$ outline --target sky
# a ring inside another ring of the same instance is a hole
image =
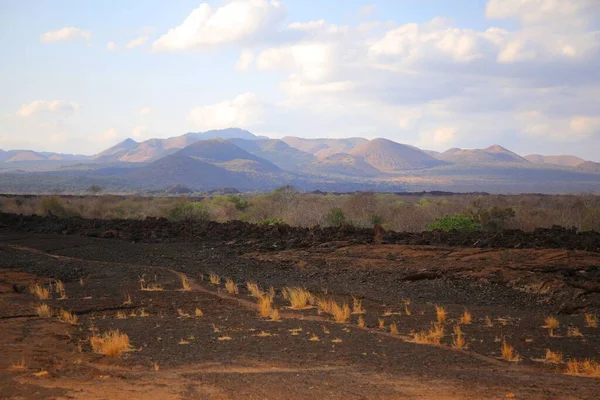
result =
[[[442,151],[452,147],[481,148],[497,143],[521,154],[571,154],[600,162],[600,0],[259,0],[173,1],[151,0],[0,0],[0,149],[28,149],[92,155],[128,137],[138,141],[237,126],[268,137],[382,137],[427,149]]]

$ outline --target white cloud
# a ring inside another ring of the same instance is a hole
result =
[[[131,133],[133,137],[137,139],[141,138],[147,133],[149,129],[148,127],[143,125],[140,125],[133,128]]]
[[[139,110],[139,114],[142,115],[147,115],[151,113],[151,108],[147,107],[143,107]]]
[[[41,41],[46,43],[50,42],[67,40],[78,39],[82,39],[89,40],[92,35],[91,31],[85,30],[80,29],[75,27],[64,27],[54,31],[47,32],[41,35],[40,38]]]
[[[253,126],[259,125],[262,121],[264,110],[264,105],[254,93],[248,92],[238,96],[232,100],[222,101],[211,105],[199,106],[191,110],[188,117],[193,124],[198,128],[202,130],[235,127],[249,128]]]
[[[284,7],[277,0],[234,0],[214,9],[207,3],[203,3],[196,9],[191,12],[182,24],[170,30],[153,43],[153,50],[158,51],[203,49],[210,46],[222,44],[248,42],[260,36],[276,30],[285,16]]]
[[[598,8],[599,4],[596,0],[576,0],[572,1],[566,0],[488,0],[486,7],[485,13],[488,18],[497,19],[503,19],[512,18],[520,20],[524,24],[554,23],[565,24],[571,23],[577,25],[581,25],[589,22],[590,13],[594,8]]]
[[[303,42],[295,45],[264,50],[257,57],[256,64],[259,69],[264,70],[279,69],[290,70],[299,69],[303,77],[313,80],[317,80],[322,79],[329,75],[332,70],[334,61],[333,56],[333,48],[330,44],[322,42]]]
[[[577,115],[562,117],[548,115],[536,110],[518,113],[518,118],[525,133],[534,137],[541,137],[548,139],[565,142],[572,141],[577,141],[595,136],[600,136],[600,116],[591,116]]]
[[[144,45],[148,40],[149,38],[149,36],[142,36],[138,37],[129,42],[126,46],[127,49],[130,49]]]
[[[118,47],[116,43],[112,41],[109,41],[106,46],[107,50],[112,51],[114,51],[118,49]]]
[[[248,70],[251,64],[254,60],[254,53],[252,50],[248,49],[244,49],[241,53],[237,63],[236,66],[236,70],[240,71],[244,71]]]
[[[305,31],[311,31],[323,28],[326,24],[325,20],[320,19],[322,20],[315,20],[304,23],[297,22],[288,25],[288,29],[294,30]]]
[[[74,113],[79,107],[78,103],[60,100],[35,100],[30,103],[21,105],[16,114],[21,117],[28,117],[39,114],[50,113],[59,113],[69,115]]]

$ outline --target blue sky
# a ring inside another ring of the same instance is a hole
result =
[[[485,147],[497,143],[521,153],[573,154],[600,162],[600,110],[597,106],[600,83],[600,3],[594,0],[565,1],[545,0],[433,0],[327,1],[293,0],[174,1],[40,1],[0,1],[0,46],[3,53],[0,74],[0,147],[93,154],[129,136],[137,140],[178,135],[191,131],[237,126],[268,136],[337,137],[383,137],[429,149]]]

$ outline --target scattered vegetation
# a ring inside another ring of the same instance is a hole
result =
[[[131,305],[133,303],[131,298],[129,294],[130,293],[126,293],[125,299],[124,300],[123,305]]]
[[[563,360],[563,356],[561,352],[553,352],[552,350],[548,349],[547,348],[545,355],[544,361],[548,363],[556,364],[560,364]]]
[[[435,305],[436,311],[436,316],[438,324],[444,324],[446,321],[447,317],[447,313],[444,307]]]
[[[582,337],[583,335],[578,327],[568,327],[567,334],[567,336],[572,337]]]
[[[27,368],[26,363],[24,358],[21,358],[18,362],[14,363],[15,362],[11,363],[11,367],[10,368],[14,370],[23,370]]]
[[[413,334],[413,338],[414,342],[424,344],[428,344],[439,345],[444,335],[444,330],[443,326],[439,323],[435,323],[431,329],[427,331],[423,331],[417,332]]]
[[[323,298],[318,300],[318,306],[320,311],[326,313],[331,314],[336,322],[341,323],[345,323],[350,319],[351,311],[350,307],[347,303],[339,304],[335,301],[336,300]]]
[[[463,333],[461,328],[459,325],[455,325],[454,328],[454,334],[452,346],[457,349],[462,349],[466,348],[466,342],[464,338],[464,333]]]
[[[271,313],[271,320],[275,322],[280,321],[280,315],[279,310],[275,309],[273,309]]]
[[[74,325],[78,324],[78,319],[77,315],[69,311],[65,310],[60,310],[60,311],[57,316],[57,317],[60,321]]]
[[[352,314],[363,314],[367,311],[363,309],[362,305],[362,301],[356,297],[353,296],[353,305]]]
[[[472,316],[470,312],[469,311],[465,309],[460,319],[460,323],[466,325],[471,324],[472,320]]]
[[[290,307],[293,309],[305,309],[309,307],[314,303],[314,296],[307,290],[303,288],[299,287],[287,287],[282,290],[283,297],[290,302]]]
[[[199,308],[195,308],[195,309],[194,313],[195,317],[203,317],[204,314],[203,313],[201,309]]]
[[[40,317],[44,318],[48,318],[52,316],[52,311],[50,307],[48,305],[44,304],[40,304],[40,305],[36,307],[36,314]]]
[[[128,335],[120,332],[117,330],[105,332],[103,335],[93,335],[89,340],[92,350],[96,353],[111,356],[119,356],[124,352],[130,351],[131,347]]]
[[[267,318],[271,316],[273,312],[273,308],[272,306],[273,300],[273,296],[269,293],[261,293],[258,299],[259,311],[259,315],[263,318]]]
[[[550,316],[545,318],[544,323],[545,321],[545,325],[542,327],[548,329],[548,332],[550,337],[554,337],[556,335],[555,334],[554,330],[559,328],[560,324],[557,318]]]
[[[239,292],[239,290],[237,284],[232,280],[228,278],[226,281],[225,286],[226,289],[229,294],[238,294]]]
[[[460,214],[453,215],[448,215],[436,218],[434,222],[427,226],[427,230],[434,231],[443,231],[448,232],[452,231],[467,232],[473,232],[481,230],[481,225],[471,216]]]
[[[486,327],[490,328],[494,326],[493,323],[492,319],[488,316],[486,316],[484,320],[484,323]]]
[[[570,375],[587,376],[589,377],[600,378],[600,363],[593,360],[578,360],[575,359],[567,361],[567,366],[566,373]]]
[[[405,309],[405,313],[408,317],[409,316],[412,314],[409,306],[410,304],[410,300],[405,300],[404,303]]]
[[[399,333],[398,328],[396,322],[392,322],[392,324],[390,326],[390,333],[394,335],[398,335]]]
[[[598,326],[598,316],[594,314],[586,313],[585,314],[585,323],[586,327],[593,328],[597,328]]]
[[[501,351],[501,358],[507,361],[513,362],[517,362],[521,360],[520,356],[511,345],[506,342],[504,339],[502,344]]]
[[[221,280],[220,276],[214,273],[210,273],[209,276],[209,280],[212,285],[220,285],[221,281]]]
[[[383,319],[378,319],[378,328],[381,329],[385,329],[385,320]]]
[[[190,292],[192,290],[189,279],[188,278],[185,274],[181,274],[180,277],[181,282],[182,286],[182,290],[186,292]]]
[[[36,284],[30,287],[30,292],[36,296],[39,300],[45,300],[49,299],[50,295],[50,289],[41,285],[37,282]]]
[[[366,327],[366,323],[362,315],[360,316],[359,316],[357,324],[359,327],[364,328]]]

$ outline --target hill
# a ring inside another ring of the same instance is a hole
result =
[[[280,140],[292,147],[315,156],[319,158],[323,158],[338,153],[347,153],[359,145],[360,145],[369,141],[363,138],[326,139],[307,139],[295,137],[285,137]]]
[[[468,149],[452,148],[436,156],[438,159],[454,163],[480,164],[497,163],[529,163],[529,161],[513,152],[499,145],[493,145],[485,149]]]
[[[411,146],[400,144],[387,139],[378,138],[362,144],[351,150],[349,154],[363,160],[373,167],[381,171],[394,171],[411,170],[432,167],[445,164],[420,150]]]
[[[313,174],[337,175],[357,177],[368,178],[382,176],[382,171],[375,168],[365,161],[363,158],[343,153],[337,153],[321,159],[317,159],[310,163],[301,166],[302,171]]]
[[[523,157],[532,163],[539,164],[547,164],[565,166],[571,167],[575,167],[586,161],[578,157],[571,155],[546,156],[538,154],[531,154]]]
[[[577,168],[586,172],[599,173],[600,173],[600,163],[589,161],[585,161],[577,166]]]
[[[280,168],[289,171],[297,171],[300,165],[311,162],[316,158],[313,155],[290,146],[282,140],[276,139],[260,139],[256,140],[240,139],[230,139],[230,142],[252,154],[271,162]]]

